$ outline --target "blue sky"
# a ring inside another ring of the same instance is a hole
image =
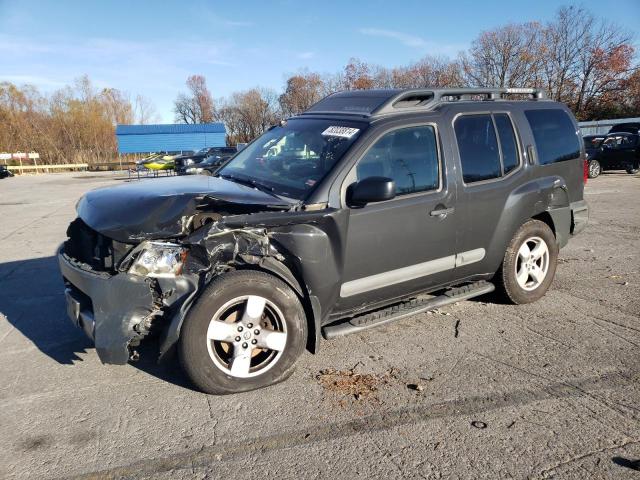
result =
[[[459,0],[455,2],[384,0],[354,1],[314,1],[294,0],[221,2],[215,1],[66,1],[0,0],[0,80],[33,84],[47,92],[71,83],[78,76],[88,74],[97,86],[118,88],[134,96],[139,93],[151,98],[165,123],[173,120],[172,103],[189,74],[203,73],[215,98],[258,85],[281,89],[287,75],[304,68],[322,72],[336,72],[352,57],[387,66],[406,64],[428,54],[454,57],[482,31],[511,22],[543,21],[551,17],[562,2],[543,0],[524,2],[513,0]],[[635,44],[640,46],[640,0],[589,0],[578,3],[635,33]]]

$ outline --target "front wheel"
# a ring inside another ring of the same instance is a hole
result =
[[[294,364],[303,351],[306,343],[307,327],[304,310],[296,294],[285,283],[271,275],[262,272],[245,270],[223,274],[213,281],[190,312],[181,330],[179,349],[180,360],[185,371],[195,385],[204,392],[215,394],[228,394],[261,388],[284,380],[290,376],[294,369]]]
[[[545,294],[552,282],[555,274],[559,249],[553,232],[547,224],[538,220],[529,220],[520,227],[512,239],[505,253],[502,265],[496,276],[497,290],[510,302],[516,304],[530,303],[539,299]]]
[[[590,160],[588,166],[588,177],[591,178],[595,178],[599,176],[601,172],[601,167],[600,163],[596,160]]]

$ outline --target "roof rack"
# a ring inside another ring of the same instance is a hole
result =
[[[531,88],[442,88],[444,89],[372,90],[359,90],[338,92],[328,96],[305,111],[303,115],[331,114],[354,115],[368,117],[374,117],[397,113],[407,113],[428,111],[443,103],[463,101],[487,101],[502,100],[509,96],[517,95],[526,96],[528,100],[543,100],[547,98],[543,89]]]

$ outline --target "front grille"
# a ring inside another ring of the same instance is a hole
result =
[[[69,226],[67,230],[68,239],[64,244],[64,253],[73,259],[87,265],[93,270],[103,272],[113,272],[123,254],[121,244],[115,245],[117,243],[92,229],[78,217]]]

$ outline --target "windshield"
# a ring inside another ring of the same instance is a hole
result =
[[[219,176],[236,178],[240,180],[248,180],[268,188],[276,194],[301,200],[305,198],[315,186],[333,167],[342,157],[366,127],[365,123],[360,122],[312,119],[293,119],[280,126],[272,128],[241,151],[218,172]]]

